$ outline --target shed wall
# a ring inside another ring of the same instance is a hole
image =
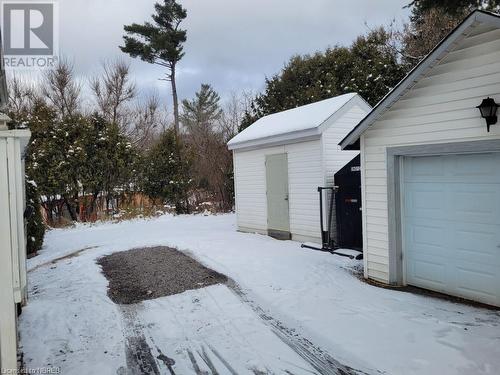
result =
[[[335,122],[333,126],[328,127],[322,134],[322,143],[324,158],[324,171],[326,178],[326,186],[333,186],[335,173],[341,169],[359,153],[358,151],[341,151],[341,147],[339,145],[340,141],[367,115],[368,111],[356,105],[354,106]]]
[[[358,154],[358,151],[342,151],[339,145],[340,141],[364,118],[369,111],[357,105],[351,107],[348,111],[335,121],[334,125],[328,127],[322,134],[323,162],[325,181],[324,185],[329,187],[334,186],[334,175]],[[333,205],[331,234],[336,242],[338,241],[336,218],[336,206]],[[325,202],[325,209],[327,208]]]
[[[310,241],[321,242],[321,237],[319,227],[319,201],[316,188],[324,183],[321,140],[311,141],[279,146],[246,151],[234,150],[235,189],[236,193],[236,205],[238,229],[247,232],[255,232],[267,234],[267,210],[265,160],[266,155],[288,153],[289,204],[290,218],[290,230],[292,234],[292,239],[299,241]]]

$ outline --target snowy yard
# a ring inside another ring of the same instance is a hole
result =
[[[131,373],[174,374],[334,374],[338,373],[437,374],[497,374],[500,367],[500,312],[460,304],[424,296],[378,288],[358,280],[351,272],[359,262],[300,248],[300,244],[290,241],[282,242],[263,236],[235,232],[235,215],[174,217],[166,215],[156,219],[102,224],[92,226],[80,225],[73,229],[49,231],[41,254],[29,261],[29,284],[30,302],[21,315],[21,342],[26,367],[33,368],[51,366],[60,367],[63,374],[127,374]],[[131,305],[116,305],[107,296],[107,281],[96,262],[97,258],[119,251],[157,245],[174,247],[186,252],[207,266],[231,278],[231,282]]]

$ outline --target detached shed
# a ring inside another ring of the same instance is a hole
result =
[[[321,243],[319,194],[317,190],[318,186],[333,186],[334,174],[357,155],[358,151],[342,151],[338,145],[341,139],[355,127],[371,108],[357,93],[350,93],[282,112],[263,117],[233,138],[228,144],[229,149],[233,150],[237,222],[239,231],[267,234],[277,238]]]
[[[488,118],[486,122],[477,106],[484,104],[495,112],[500,101],[500,16],[475,10],[452,32],[383,99],[373,110],[341,143],[344,149],[357,149],[361,151],[365,277],[396,285],[411,285],[500,306],[500,128],[496,115]]]

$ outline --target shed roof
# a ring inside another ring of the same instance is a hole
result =
[[[366,108],[370,109],[369,105],[356,93],[349,93],[288,110],[280,112],[263,117],[251,125],[233,138],[228,143],[229,149],[237,149],[251,147],[267,146],[275,144],[285,144],[294,141],[317,137],[321,136],[322,130],[322,125],[332,121],[340,112],[350,108],[356,104]]]
[[[436,65],[452,51],[456,45],[470,34],[478,25],[483,24],[489,25],[493,28],[500,28],[500,15],[480,10],[476,10],[470,14],[452,31],[423,59],[402,79],[367,115],[339,144],[344,149],[359,149],[359,139],[366,129],[375,122],[405,94],[424,76]]]

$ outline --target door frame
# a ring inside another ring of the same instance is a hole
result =
[[[387,187],[388,213],[388,229],[389,241],[388,245],[389,259],[389,284],[399,286],[406,285],[406,276],[405,272],[403,227],[404,207],[402,199],[404,199],[403,182],[403,163],[404,157],[432,156],[442,155],[469,154],[496,152],[500,152],[500,139],[493,139],[489,140],[415,145],[404,146],[386,147]]]

